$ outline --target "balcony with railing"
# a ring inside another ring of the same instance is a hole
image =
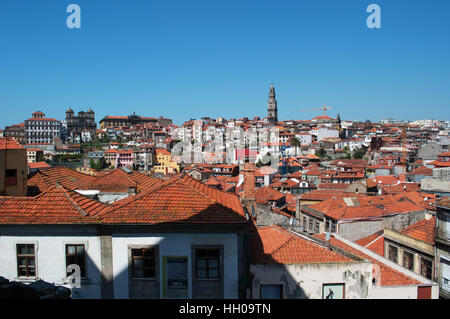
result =
[[[450,294],[450,285],[447,281],[447,283],[442,282],[441,287],[442,290],[448,294]]]
[[[437,240],[446,241],[450,243],[450,230],[449,232],[446,228],[440,227],[436,227],[436,232],[435,236]]]

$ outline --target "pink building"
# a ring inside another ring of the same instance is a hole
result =
[[[117,153],[117,162],[116,167],[119,168],[125,166],[131,168],[133,168],[134,160],[134,154],[133,150],[118,150]]]

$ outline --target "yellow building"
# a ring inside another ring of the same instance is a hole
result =
[[[116,149],[111,149],[104,152],[105,163],[106,162],[108,166],[109,167],[115,167],[117,166],[118,150]]]
[[[7,137],[9,138],[0,138],[0,195],[17,196],[26,196],[27,192],[27,175],[28,171],[27,162],[27,156],[26,151],[21,144],[19,144],[15,139]]]
[[[89,167],[84,166],[76,168],[76,172],[77,171],[84,174],[92,176],[97,176],[97,172],[96,170]]]
[[[172,157],[171,152],[166,149],[157,149],[156,152],[154,162],[154,172],[156,173],[160,173],[164,174],[164,175],[173,173],[177,173],[181,170],[179,166],[176,162],[172,161]]]

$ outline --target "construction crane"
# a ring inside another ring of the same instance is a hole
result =
[[[326,112],[327,110],[331,110],[332,109],[331,107],[327,107],[325,104],[323,107],[317,108],[312,108],[308,109],[300,110],[300,112],[312,111],[321,110],[323,111],[323,115],[326,116]]]

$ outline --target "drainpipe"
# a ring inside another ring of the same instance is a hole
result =
[[[5,149],[4,154],[5,152],[4,159],[5,162],[4,167],[4,186],[3,190],[6,196],[6,177],[7,161],[7,147],[8,143],[5,143]]]

